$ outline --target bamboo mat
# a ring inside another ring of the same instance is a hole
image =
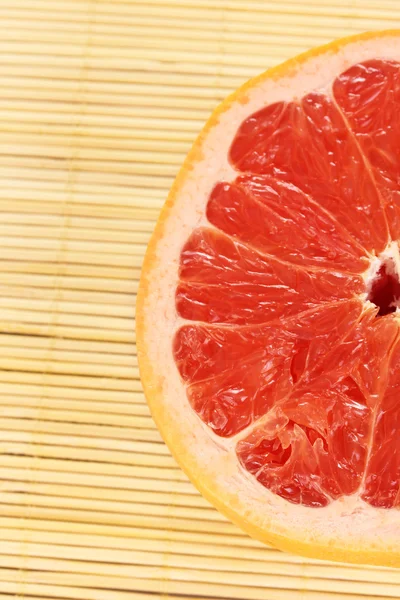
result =
[[[365,30],[392,27],[400,8],[399,0],[307,0],[129,0],[0,0],[0,466],[0,598],[107,600],[215,599],[296,600],[400,598],[400,571],[343,566],[291,557],[250,540],[204,501],[175,464],[153,424],[140,388],[135,345],[134,306],[142,257],[160,207],[188,148],[214,106],[247,78],[303,50],[336,37]]]

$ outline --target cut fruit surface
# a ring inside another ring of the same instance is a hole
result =
[[[341,560],[400,565],[400,229],[400,32],[386,32],[346,39],[308,53],[249,82],[216,110],[188,157],[162,213],[145,260],[137,307],[138,349],[143,383],[155,420],[177,460],[206,497],[253,536],[294,551]]]

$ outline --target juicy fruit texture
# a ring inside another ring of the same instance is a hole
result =
[[[238,174],[234,182],[217,182],[207,204],[206,215],[210,225],[195,230],[181,251],[180,282],[176,291],[176,312],[188,322],[178,330],[174,342],[174,356],[192,407],[215,435],[225,438],[236,436],[233,447],[242,466],[265,487],[289,501],[319,508],[342,496],[357,493],[370,505],[388,508],[400,505],[400,348],[398,320],[394,312],[400,291],[396,262],[400,232],[400,149],[399,142],[400,64],[382,60],[373,60],[353,66],[335,80],[331,91],[313,92],[295,102],[270,104],[241,123],[230,150],[230,162]],[[370,287],[364,277],[375,258],[385,254],[390,247],[393,258],[384,258]]]

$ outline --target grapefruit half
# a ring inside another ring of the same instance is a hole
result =
[[[348,38],[308,52],[248,82],[215,110],[185,161],[163,209],[146,255],[137,302],[137,344],[143,386],[155,421],[179,464],[206,498],[252,536],[287,550],[319,558],[390,565],[400,565],[400,210],[400,32],[391,31]]]

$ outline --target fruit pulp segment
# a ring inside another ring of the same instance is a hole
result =
[[[368,503],[385,508],[400,505],[400,343],[395,301],[400,294],[398,274],[384,262],[368,291],[364,278],[372,259],[383,254],[391,241],[400,239],[400,147],[397,141],[400,136],[400,65],[391,61],[375,60],[352,67],[335,80],[330,93],[315,91],[295,102],[280,102],[264,107],[241,124],[231,145],[229,158],[238,176],[231,182],[217,182],[207,202],[206,215],[210,225],[194,231],[182,250],[176,301],[177,313],[189,322],[176,333],[173,350],[177,367],[186,386],[189,403],[203,421],[221,438],[235,437],[235,452],[242,466],[264,486],[289,501],[312,507],[324,506],[342,496],[357,493]]]

